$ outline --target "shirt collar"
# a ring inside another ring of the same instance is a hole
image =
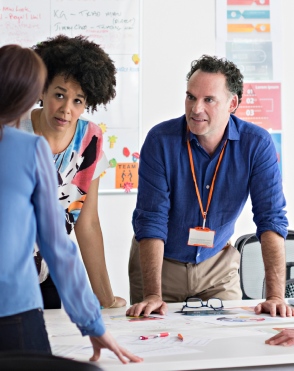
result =
[[[235,123],[236,117],[235,115],[231,114],[227,125],[224,133],[223,140],[227,140],[225,139],[232,140],[240,140],[240,134]],[[186,134],[186,140],[196,140],[197,143],[198,141],[196,135],[192,133],[187,131]]]
[[[240,134],[237,128],[235,120],[237,119],[235,115],[231,114],[229,120],[224,136],[224,139],[235,140],[240,140]]]

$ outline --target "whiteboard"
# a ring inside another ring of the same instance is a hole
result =
[[[106,107],[99,107],[97,112],[90,114],[85,111],[83,116],[101,127],[103,134],[103,147],[110,164],[109,168],[101,176],[99,193],[112,193],[135,192],[137,187],[139,154],[139,131],[140,127],[139,110],[140,48],[140,0],[20,0],[0,0],[0,45],[11,44],[19,44],[25,47],[30,47],[50,37],[62,34],[72,37],[79,35],[84,35],[101,46],[108,53],[115,64],[117,71],[116,77],[117,81],[116,96]]]

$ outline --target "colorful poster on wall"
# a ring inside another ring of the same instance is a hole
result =
[[[271,19],[270,2],[260,0],[256,1],[232,0],[227,0],[227,31],[226,54],[227,58],[231,60],[238,65],[246,80],[273,80],[273,75],[272,39],[271,38]]]
[[[124,189],[126,193],[127,192],[128,192],[133,188],[138,188],[138,164],[135,160],[133,163],[128,162],[126,163],[118,163],[116,166],[116,188],[119,189]]]
[[[272,42],[266,41],[243,41],[230,41],[226,42],[226,57],[237,65],[238,65],[244,77],[244,81],[267,81],[273,79],[273,71],[272,48]]]
[[[281,37],[280,23],[281,19],[281,2],[277,0],[216,0],[216,7],[217,55],[228,59],[237,65],[244,77],[244,85],[242,101],[236,113],[238,117],[262,127],[270,132],[276,147],[280,170],[282,170],[281,155],[282,149],[281,145],[282,141],[281,94]]]
[[[281,31],[279,26],[281,17],[280,9],[281,5],[279,0],[217,0],[216,5],[217,23],[216,21],[217,41],[217,54],[228,58],[238,65],[243,75],[245,81],[280,81],[281,67],[280,61],[281,49]]]
[[[281,83],[255,83],[245,83],[244,85],[242,101],[235,114],[243,120],[249,121],[268,130],[281,130]]]

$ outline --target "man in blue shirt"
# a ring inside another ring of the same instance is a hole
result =
[[[234,114],[242,99],[243,87],[243,76],[234,64],[226,60],[204,55],[198,60],[192,62],[191,69],[187,76],[187,87],[184,116],[161,123],[152,128],[147,136],[140,155],[138,198],[133,217],[135,236],[130,256],[129,269],[132,307],[126,313],[130,315],[149,314],[154,311],[164,314],[167,310],[166,302],[184,301],[186,297],[196,295],[204,301],[214,296],[225,300],[242,299],[238,271],[240,260],[239,252],[229,243],[236,222],[250,193],[252,203],[256,233],[261,242],[266,275],[267,300],[255,308],[256,313],[267,312],[274,316],[278,313],[282,316],[292,316],[294,312],[284,301],[285,277],[285,263],[284,240],[287,235],[288,224],[284,209],[286,204],[274,145],[268,132],[257,126],[239,119]]]

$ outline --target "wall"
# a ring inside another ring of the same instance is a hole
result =
[[[204,53],[215,54],[215,0],[142,0],[142,37],[141,66],[142,70],[141,81],[142,96],[141,111],[142,132],[141,137],[143,141],[149,129],[160,121],[170,118],[179,116],[184,113],[184,103],[186,87],[185,77],[190,67],[190,62]],[[121,195],[99,195],[99,210],[105,245],[107,264],[114,293],[124,297],[128,300],[129,295],[127,270],[129,249],[132,236],[131,218],[136,200],[136,194]],[[294,177],[294,146],[291,141],[294,136],[294,126],[292,122],[292,116],[294,75],[292,71],[294,52],[291,23],[293,22],[291,15],[294,14],[294,0],[280,0],[282,7],[282,53],[281,57],[283,66],[282,79],[283,170],[284,188],[288,204],[288,213],[290,228],[294,228],[294,203],[293,188],[291,181]],[[252,221],[250,202],[247,204],[236,226],[233,242],[238,236],[256,230]]]

